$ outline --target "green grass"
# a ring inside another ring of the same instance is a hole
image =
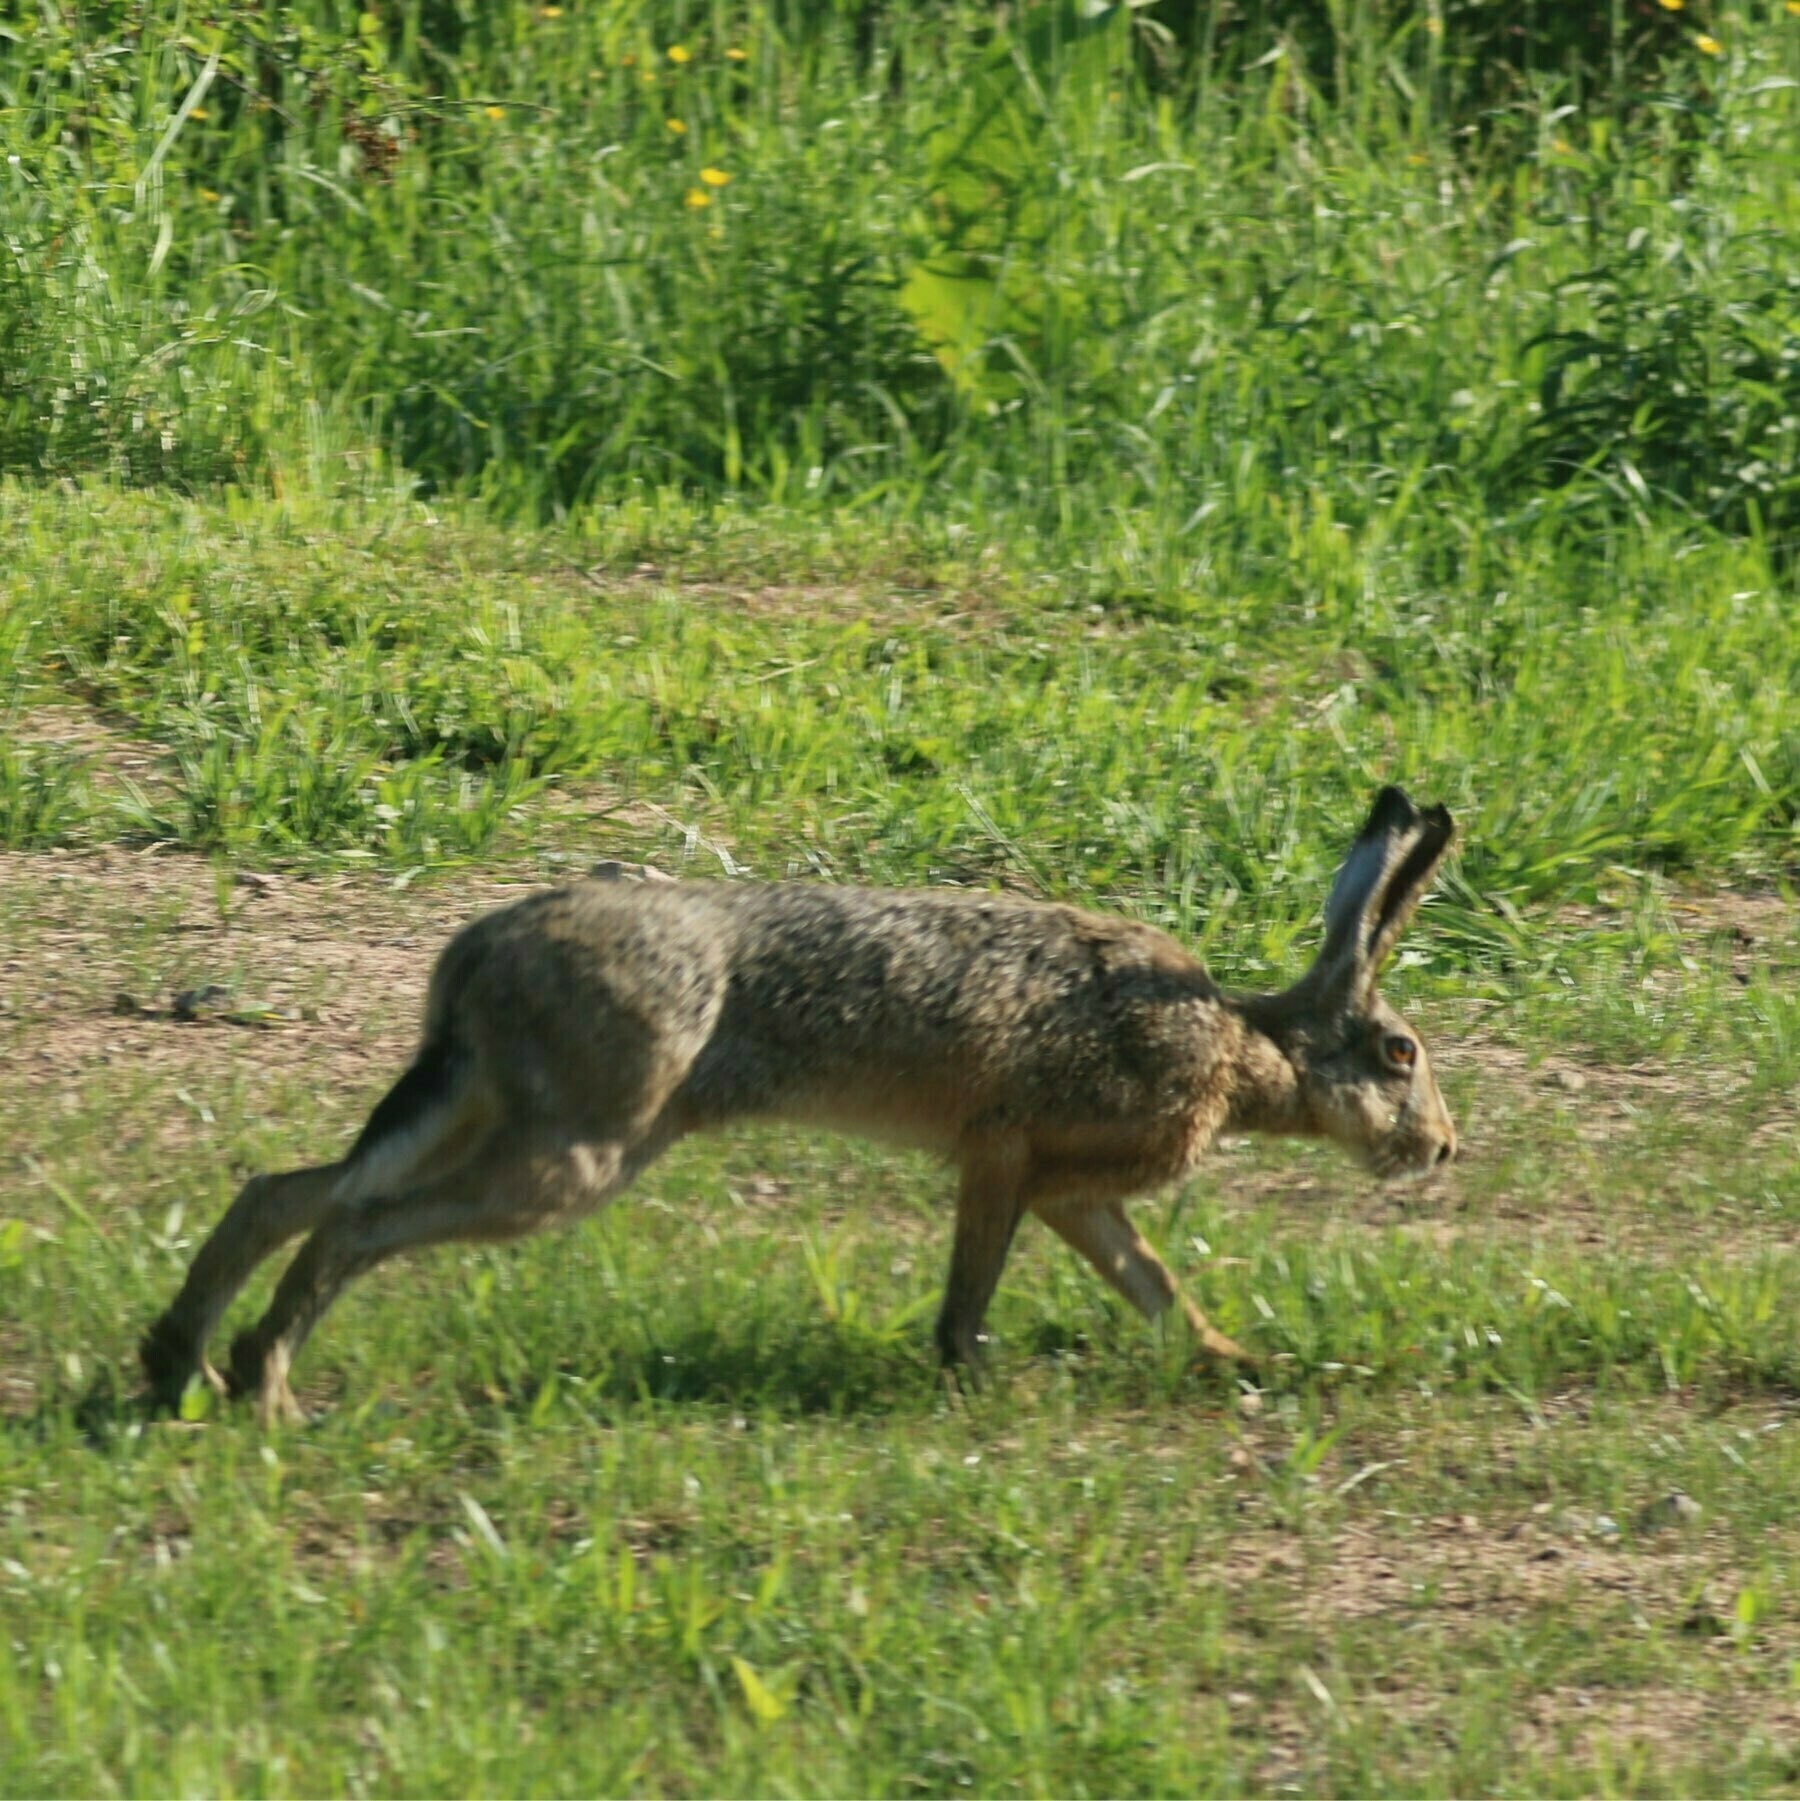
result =
[[[287,7],[221,22],[160,0],[0,12],[0,1632],[0,1791],[8,1793],[1773,1793],[1800,1787],[1800,1538],[1795,1535],[1800,1043],[1800,628],[1799,24],[1783,3],[1531,13],[1474,4],[1076,10],[686,5]],[[1059,1247],[1026,1232],[996,1304],[992,1383],[954,1396],[929,1356],[948,1225],[942,1172],[862,1145],[767,1131],[681,1147],[603,1218],[549,1241],[406,1261],[357,1285],[297,1369],[314,1424],[270,1436],[235,1411],[153,1423],[134,1404],[133,1345],[245,1173],[334,1154],[402,1061],[431,951],[469,911],[612,855],[701,876],[1003,885],[1154,919],[1241,986],[1282,982],[1308,957],[1327,880],[1379,781],[1452,805],[1461,845],[1388,983],[1437,1052],[1467,1152],[1445,1184],[1396,1197],[1318,1147],[1222,1145],[1194,1183],[1135,1212],[1212,1318],[1276,1360],[1243,1385],[1137,1321]],[[214,982],[249,1024],[174,1022],[169,996]],[[1648,1510],[1679,1487],[1704,1511],[1666,1528]]]
[[[3,578],[11,656],[0,672],[0,710],[44,709],[72,698],[165,752],[159,783],[122,782],[80,804],[66,749],[12,752],[1,792],[16,845],[131,828],[160,840],[249,858],[353,853],[406,867],[486,853],[555,798],[601,783],[621,807],[656,805],[732,843],[744,863],[893,881],[958,873],[1146,904],[1190,932],[1246,901],[1272,953],[1306,920],[1368,790],[1391,773],[1427,784],[1467,820],[1467,845],[1439,955],[1477,964],[1540,955],[1516,910],[1588,899],[1648,868],[1758,884],[1791,871],[1800,817],[1800,648],[1785,584],[1753,547],[1649,536],[1569,606],[1554,556],[1501,551],[1505,601],[1495,604],[1492,569],[1412,588],[1363,548],[1356,606],[1296,617],[1282,600],[1197,584],[1176,618],[1117,618],[1083,604],[1081,587],[900,534],[869,547],[854,524],[790,535],[776,522],[682,506],[594,515],[590,530],[514,540],[435,520],[401,500],[368,512],[309,500],[272,508],[0,488],[0,524],[16,553]],[[687,530],[686,548],[653,579],[626,577],[659,539]],[[1040,821],[1074,822],[1044,846]]]
[[[318,0],[223,24],[143,1],[19,19],[0,83],[0,184],[13,222],[0,272],[0,461],[37,471],[199,482],[268,473],[327,487],[395,467],[534,516],[667,485],[991,532],[1027,528],[1088,569],[1102,600],[1165,606],[1199,573],[1277,598],[1288,558],[1348,534],[1400,550],[1429,541],[1434,572],[1481,562],[1495,539],[1572,536],[1594,550],[1658,515],[1713,523],[1791,552],[1800,508],[1794,98],[1800,31],[1780,0],[1691,9],[1693,21],[1619,19],[1596,92],[1565,71],[1511,68],[1511,33],[1495,53],[1491,6],[1338,5],[1320,57],[1276,26],[1171,47],[1143,17],[1042,3],[999,30],[989,9],[695,4],[465,7],[415,0],[352,20]],[[1342,579],[1310,592],[1326,608],[1357,597]]]
[[[1696,672],[1650,712],[1555,652],[1603,629],[1524,585],[1539,630],[1483,695],[1466,690],[1486,629],[1472,604],[1432,665],[1379,678],[1323,620],[1239,640],[1219,689],[1196,668],[1226,614],[1116,619],[1026,566],[908,537],[670,503],[548,534],[298,496],[280,504],[7,489],[9,707],[19,767],[70,770],[55,823],[6,866],[0,1048],[22,1083],[7,1129],[0,1287],[11,1385],[0,1450],[7,1791],[1269,1792],[1763,1792],[1794,1780],[1793,1432],[1798,938],[1778,890],[1791,843],[1738,758],[1712,789],[1695,773],[1721,730],[1777,769],[1785,616],[1735,586],[1741,547],[1696,546],[1685,622],[1610,604],[1612,654]],[[299,1377],[318,1424],[269,1439],[239,1414],[152,1425],[132,1405],[132,1345],[244,1170],[318,1158],[342,1143],[402,1056],[426,959],[490,870],[527,883],[609,853],[693,871],[1012,883],[1162,919],[1235,981],[1277,981],[1304,957],[1329,869],[1377,776],[1396,771],[1463,809],[1466,847],[1390,985],[1439,1048],[1469,1155],[1447,1190],[1395,1201],[1322,1149],[1224,1147],[1197,1183],[1137,1211],[1214,1319],[1278,1360],[1247,1416],[1236,1385],[1134,1320],[1072,1258],[1027,1236],[1001,1293],[991,1388],[954,1402],[932,1368],[928,1329],[945,1252],[944,1178],[924,1162],[773,1131],[683,1148],[600,1222],[513,1251],[429,1256],[361,1283],[310,1346]],[[215,980],[278,1010],[271,1030],[185,1026],[110,1010]],[[1675,1486],[1701,1501],[1701,1526],[1653,1533],[1641,1513]],[[234,883],[244,866],[275,867],[292,913]]]

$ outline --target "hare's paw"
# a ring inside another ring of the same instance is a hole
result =
[[[153,1407],[179,1412],[189,1381],[197,1373],[211,1374],[200,1347],[186,1328],[166,1313],[150,1327],[138,1344],[139,1360],[147,1385],[147,1398]]]
[[[1266,1361],[1261,1355],[1242,1346],[1212,1325],[1198,1308],[1189,1303],[1185,1310],[1189,1327],[1203,1350],[1214,1360],[1234,1363],[1247,1367],[1259,1367]]]
[[[253,1328],[239,1334],[233,1342],[226,1385],[232,1397],[253,1400],[264,1426],[305,1424],[307,1416],[293,1394],[287,1379],[287,1358],[281,1346],[267,1347]]]

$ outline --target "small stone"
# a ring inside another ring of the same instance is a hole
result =
[[[1253,1418],[1261,1415],[1264,1410],[1264,1396],[1258,1391],[1250,1390],[1241,1393],[1238,1399],[1238,1409],[1244,1416]]]
[[[143,1013],[144,1007],[134,996],[122,991],[113,996],[111,1011],[115,1016],[133,1016]]]
[[[1648,1534],[1679,1526],[1691,1525],[1699,1520],[1705,1510],[1682,1490],[1674,1490],[1646,1505],[1637,1515],[1634,1522],[1636,1531],[1641,1534]]]
[[[644,883],[666,883],[678,879],[651,865],[630,863],[609,858],[597,861],[589,866],[587,874],[589,880],[613,882],[618,881]]]
[[[1559,1087],[1570,1093],[1581,1093],[1587,1086],[1587,1076],[1578,1070],[1561,1067],[1554,1072],[1554,1080]]]
[[[275,891],[280,886],[278,877],[262,872],[241,869],[236,876],[236,882],[258,894],[267,894]]]

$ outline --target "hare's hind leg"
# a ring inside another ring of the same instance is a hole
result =
[[[312,1228],[324,1215],[348,1165],[346,1161],[249,1178],[196,1257],[177,1297],[149,1329],[140,1345],[140,1358],[154,1403],[176,1408],[189,1381],[197,1372],[220,1391],[224,1385],[205,1357],[205,1347],[228,1305],[259,1264],[288,1240]]]
[[[1156,1319],[1179,1301],[1191,1329],[1208,1353],[1220,1359],[1249,1363],[1257,1359],[1211,1325],[1202,1311],[1182,1293],[1171,1272],[1131,1224],[1119,1202],[1084,1202],[1070,1197],[1054,1201],[1034,1203],[1034,1210],[1112,1286],[1146,1317]]]
[[[432,1171],[465,1156],[492,1119],[492,1107],[468,1076],[468,1060],[446,1039],[423,1044],[413,1062],[375,1109],[350,1154],[330,1164],[249,1178],[197,1255],[177,1297],[141,1340],[140,1354],[153,1402],[176,1407],[190,1378],[199,1372],[217,1388],[224,1386],[205,1359],[205,1348],[226,1309],[256,1268],[282,1245],[317,1226],[336,1202],[383,1187],[416,1182]]]
[[[263,1319],[233,1342],[229,1378],[233,1393],[256,1396],[266,1419],[297,1417],[286,1373],[314,1326],[350,1280],[399,1251],[452,1241],[504,1241],[582,1216],[621,1190],[667,1140],[634,1147],[532,1140],[500,1129],[463,1165],[398,1193],[335,1205],[307,1240],[282,1279]]]

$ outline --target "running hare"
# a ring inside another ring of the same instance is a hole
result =
[[[960,1172],[952,1256],[936,1341],[946,1361],[971,1360],[1017,1224],[1032,1210],[1150,1317],[1181,1299],[1171,1275],[1121,1211],[1132,1192],[1181,1179],[1222,1129],[1332,1137],[1384,1176],[1423,1171],[1453,1155],[1456,1137],[1421,1044],[1375,991],[1376,975],[1444,858],[1454,826],[1442,806],[1422,813],[1394,787],[1382,789],[1328,896],[1324,948],[1304,978],[1276,995],[1225,995],[1180,945],[1150,926],[1005,896],[784,884],[590,881],[533,896],[472,923],[449,943],[433,973],[418,1054],[340,1162],[248,1180],[141,1348],[153,1395],[174,1404],[196,1371],[218,1384],[203,1351],[228,1304],[256,1266],[290,1238],[310,1233],[260,1322],[233,1343],[228,1384],[277,1416],[294,1412],[287,1371],[308,1334],[347,1281],[401,1249],[453,1240],[503,1241],[579,1218],[613,1197],[676,1139],[739,1117],[777,1117],[893,1138],[942,1153]],[[1187,1319],[1212,1354],[1246,1357],[1183,1299]]]

